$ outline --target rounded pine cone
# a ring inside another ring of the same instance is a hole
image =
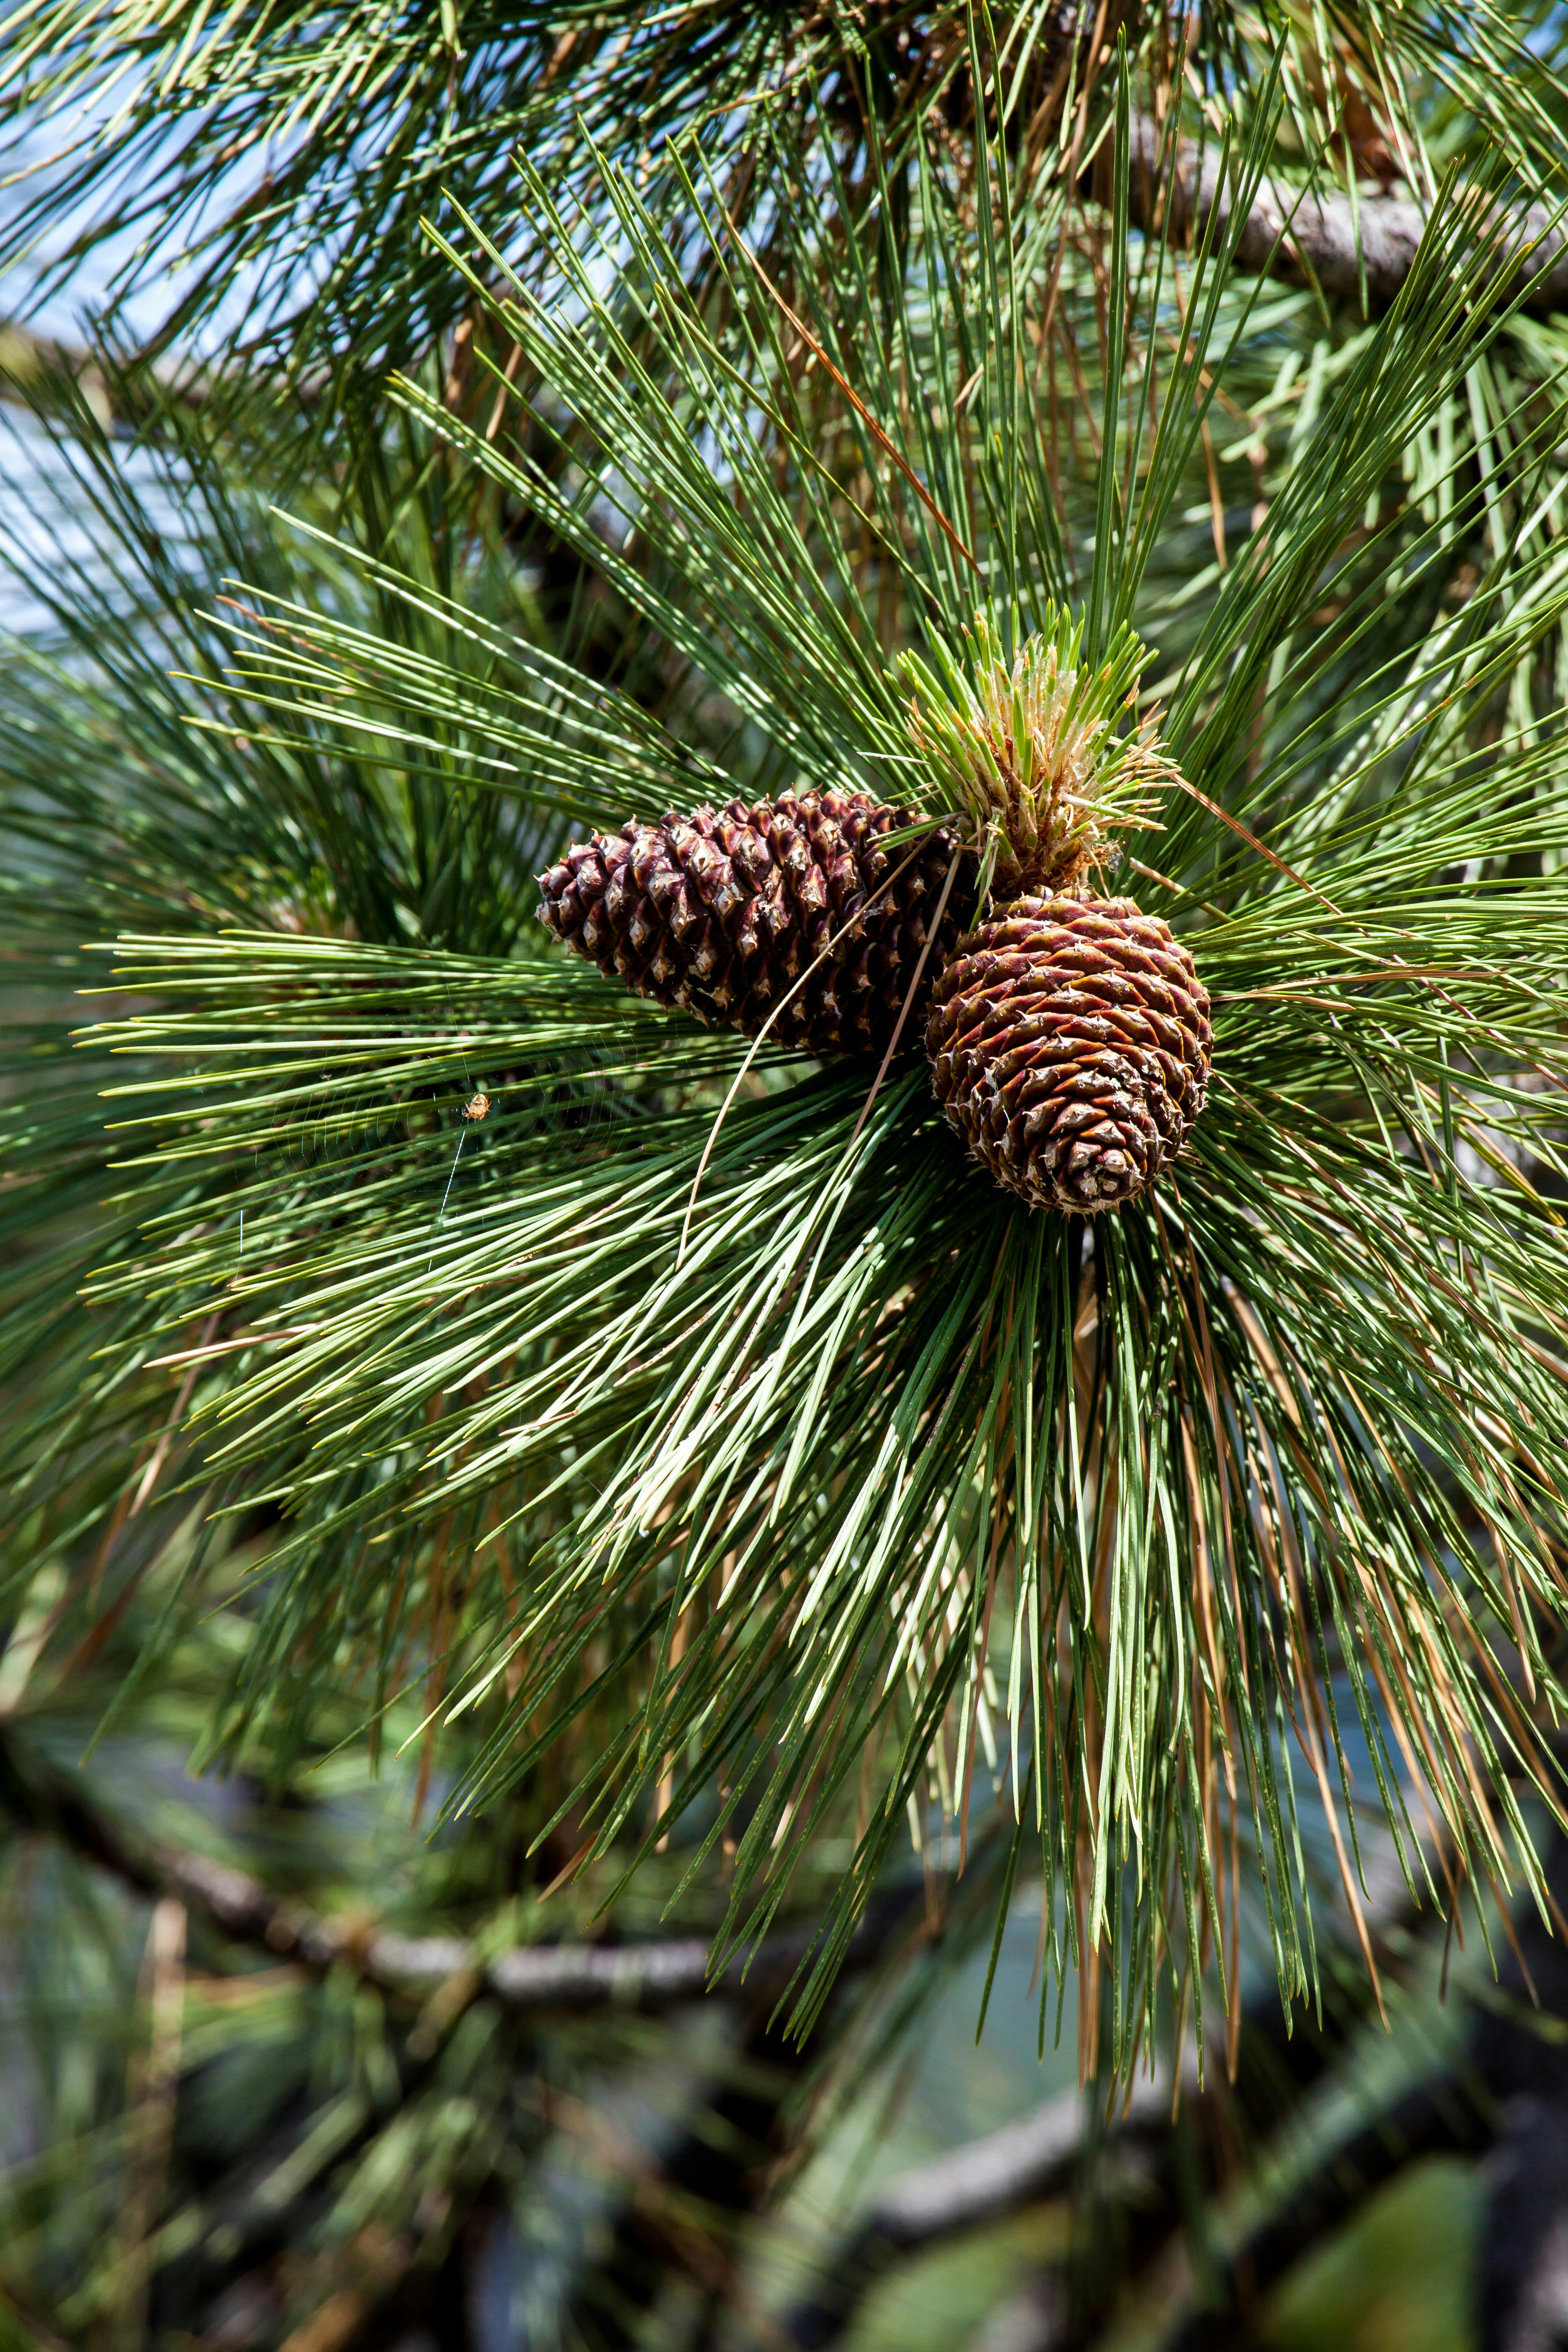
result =
[[[666,817],[656,825],[628,821],[618,836],[601,835],[572,846],[541,880],[541,918],[557,937],[644,996],[752,1035],[836,934],[846,933],[775,1022],[769,1035],[818,1056],[884,1053],[899,1019],[952,856],[953,843],[945,829],[889,852],[880,837],[914,822],[913,813],[879,803],[869,794],[826,791]],[[931,987],[957,939],[958,923],[945,912],[902,1034],[911,1049],[920,1038]],[[851,931],[845,929],[879,887],[908,859],[910,863]]]
[[[1209,1000],[1189,954],[1160,919],[1142,913],[1131,900],[1068,895],[1017,898],[961,940],[935,989],[925,1037],[936,1091],[951,1124],[997,1181],[1032,1204],[1085,1215],[1120,1207],[1148,1187],[1175,1156],[1204,1102],[1211,1056]]]

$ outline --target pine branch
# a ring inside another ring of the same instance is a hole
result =
[[[1521,1913],[1515,1948],[1502,1961],[1495,1989],[1485,1986],[1470,2035],[1469,2063],[1493,2101],[1498,2140],[1486,2169],[1486,2198],[1477,2259],[1477,2303],[1481,2352],[1524,2352],[1561,2330],[1565,2281],[1563,2215],[1568,2187],[1568,1947],[1559,1924],[1568,1895],[1568,1838],[1558,1835],[1548,1858],[1548,1883],[1554,1916],[1551,1924],[1532,1906]]]
[[[1531,1723],[1490,1696],[1500,1647],[1517,1643],[1544,1698],[1563,1490],[1563,1235],[1519,1171],[1559,1153],[1562,760],[1542,664],[1566,603],[1551,536],[1563,425],[1542,384],[1506,377],[1472,206],[1435,219],[1394,314],[1330,349],[1304,297],[1259,294],[1211,243],[1171,296],[1160,247],[1133,250],[1124,142],[1110,257],[1116,335],[1101,349],[1102,282],[1020,184],[953,249],[962,184],[854,223],[854,273],[814,199],[780,222],[795,311],[837,373],[805,367],[721,212],[701,272],[687,232],[705,192],[605,171],[629,264],[609,282],[538,172],[523,177],[544,283],[497,303],[503,257],[477,224],[447,258],[517,361],[520,434],[402,387],[441,443],[419,479],[444,506],[480,477],[593,562],[689,683],[653,718],[538,651],[443,570],[331,548],[323,583],[251,568],[238,651],[155,664],[85,589],[66,609],[83,676],[111,644],[127,677],[82,704],[58,665],[7,689],[19,829],[84,939],[122,930],[131,1011],[58,1077],[84,1165],[115,1119],[123,1223],[94,1252],[101,1406],[31,1414],[13,1443],[47,1466],[62,1552],[87,1543],[55,1465],[68,1441],[137,1478],[124,1420],[173,1407],[184,1453],[276,1513],[221,1739],[303,1743],[329,1657],[361,1693],[440,1672],[430,1715],[472,1725],[455,1809],[516,1784],[550,1751],[612,1850],[719,1790],[695,1870],[732,1828],[735,1948],[765,1936],[807,1843],[856,1820],[814,2001],[910,1818],[960,1806],[976,1742],[1010,1755],[1047,1874],[1083,1873],[1084,1932],[1127,1984],[1119,2064],[1154,2025],[1165,1958],[1200,1931],[1233,1840],[1255,1831],[1269,1857],[1282,1977],[1310,1985],[1298,1808],[1329,1820],[1356,1901],[1346,1721],[1357,1721],[1359,1792],[1395,1817],[1417,1771],[1474,1874],[1531,1867],[1528,1822],[1488,1779],[1535,1761]],[[976,593],[929,501],[983,563],[1009,632],[1070,601],[1097,645],[1129,625],[1172,666],[1167,743],[1193,791],[1136,864],[1176,920],[1215,1004],[1215,1089],[1179,1180],[1093,1229],[1019,1220],[952,1150],[919,1068],[862,1116],[860,1075],[759,1062],[763,1087],[729,1119],[684,1260],[674,1244],[737,1050],[542,952],[522,850],[590,805],[714,797],[713,702],[742,719],[726,779],[901,780],[912,757],[890,646],[961,647]],[[1032,356],[1071,313],[1090,434],[1064,433]],[[1226,558],[1220,468],[1247,462],[1265,512]],[[440,1225],[460,1103],[495,1098]],[[1248,125],[1238,205],[1275,165],[1274,119]],[[41,1200],[59,1159],[44,1117],[17,1143]],[[231,673],[150,723],[170,667]],[[110,543],[143,545],[143,517],[106,495]],[[1226,412],[1259,465],[1199,445]],[[1193,579],[1205,478],[1216,562]],[[37,1317],[12,1311],[17,1364],[37,1353]],[[1300,1705],[1298,1750],[1258,1694]],[[61,1328],[80,1328],[75,1260]]]
[[[732,5],[676,10],[616,0],[570,23],[526,0],[506,10],[462,0],[437,38],[390,0],[308,7],[290,0],[258,21],[214,18],[195,0],[164,0],[130,30],[82,0],[21,0],[0,15],[0,119],[29,134],[68,120],[72,130],[48,170],[14,201],[0,253],[28,252],[40,231],[69,223],[40,274],[55,284],[107,237],[138,251],[113,281],[120,299],[167,261],[169,223],[185,232],[181,299],[170,326],[177,339],[245,284],[245,335],[270,326],[280,346],[319,352],[333,339],[375,370],[452,323],[451,289],[420,244],[419,219],[447,197],[485,205],[503,192],[513,149],[547,163],[560,178],[584,173],[583,123],[605,151],[627,160],[658,154],[667,137],[755,100],[808,146],[807,178],[820,180],[823,151],[856,157],[870,83],[895,93],[882,136],[895,169],[922,116],[968,140],[974,112],[963,7],[890,0],[864,11],[849,41],[832,10],[781,14]],[[1562,158],[1556,69],[1561,31],[1549,43],[1490,11],[1462,25],[1439,10],[1386,15],[1350,0],[1323,47],[1316,23],[1248,22],[1231,6],[1205,4],[1176,23],[1163,10],[1123,12],[1136,62],[1168,96],[1173,58],[1209,100],[1231,105],[1267,80],[1282,32],[1282,84],[1300,143],[1310,153],[1344,121],[1354,159],[1378,170],[1424,166],[1427,143],[1445,152],[1479,129],[1543,184]],[[995,13],[1010,99],[1037,153],[1055,144],[1063,101],[1099,115],[1109,75],[1087,32],[1094,16],[1035,6]],[[268,170],[256,177],[236,161],[266,154]],[[1436,91],[1417,111],[1407,92]]]
[[[1031,1799],[1051,1862],[1113,1850],[1118,1819],[1206,1890],[1219,1862],[1188,1663],[1204,1658],[1278,1874],[1284,1972],[1304,1989],[1289,1758],[1252,1695],[1279,1679],[1307,1691],[1303,1748],[1347,1856],[1355,1827],[1334,1796],[1340,1720],[1355,1710],[1381,1803],[1401,1809],[1387,1709],[1477,1871],[1529,1853],[1522,1819],[1479,1804],[1476,1779],[1531,1737],[1486,1701],[1495,1628],[1552,1611],[1563,1367],[1527,1335],[1552,1329],[1563,1237],[1508,1169],[1550,1152],[1561,1040],[1544,1009],[1563,908],[1561,782],[1551,715],[1493,729],[1503,682],[1533,711],[1531,667],[1564,603],[1541,520],[1561,421],[1517,397],[1506,472],[1477,485],[1461,454],[1367,540],[1417,436],[1442,448],[1494,330],[1470,299],[1496,273],[1457,207],[1434,225],[1398,310],[1349,346],[1277,446],[1268,510],[1198,622],[1147,588],[1151,552],[1181,550],[1210,384],[1237,398],[1257,295],[1211,256],[1186,275],[1187,332],[1150,406],[1122,356],[1086,390],[1133,488],[1123,531],[1109,529],[1110,479],[1015,399],[1041,246],[1032,226],[985,260],[1014,290],[994,318],[948,254],[935,197],[898,249],[880,218],[858,231],[922,397],[891,395],[876,304],[843,293],[814,221],[795,224],[810,334],[985,561],[1011,613],[1077,596],[1102,633],[1146,604],[1183,647],[1168,733],[1194,793],[1149,850],[1216,1006],[1216,1090],[1178,1185],[1093,1231],[1020,1223],[944,1147],[920,1070],[864,1108],[859,1074],[769,1064],[769,1091],[732,1113],[685,1261],[672,1253],[736,1045],[528,948],[526,887],[513,887],[493,961],[466,887],[448,898],[459,958],[433,955],[426,895],[403,885],[395,755],[432,775],[430,858],[476,772],[542,823],[609,794],[710,796],[675,727],[632,710],[432,585],[368,565],[384,618],[257,585],[237,631],[247,700],[293,747],[326,727],[364,795],[365,824],[325,867],[334,902],[295,931],[128,940],[120,982],[145,1009],[101,1029],[142,1225],[95,1278],[129,1373],[179,1373],[211,1315],[190,1405],[191,1437],[288,1510],[226,1737],[279,1715],[301,1638],[399,1682],[437,1627],[459,1664],[447,1698],[483,1727],[453,1803],[489,1796],[559,1738],[611,1841],[645,1831],[666,1756],[739,1808],[734,1936],[764,1935],[801,1848],[873,1751],[892,1769],[839,1889],[816,1998],[911,1804],[949,1801],[950,1769],[994,1704],[1040,1768]],[[734,309],[698,307],[668,217],[615,182],[637,260],[607,298],[535,174],[526,181],[555,282],[497,313],[528,417],[590,467],[572,500],[519,445],[405,387],[435,432],[584,554],[762,742],[774,772],[858,787],[907,772],[910,743],[858,545],[868,514],[921,592],[899,625],[961,645],[974,586],[900,467],[868,466],[851,512],[816,457],[818,376],[795,381],[774,306],[720,232],[710,257]],[[1113,1769],[1084,1777],[1076,1676],[1085,1656],[1118,1661]],[[1093,1933],[1132,1938],[1144,2017],[1174,1908],[1111,1903],[1109,1860]],[[1121,207],[1114,257],[1141,353],[1167,350],[1165,298],[1134,282]],[[456,1107],[478,1085],[497,1100],[438,1234]],[[1441,600],[1447,567],[1511,514],[1514,534],[1460,611]],[[995,1559],[1009,1669],[987,1696],[985,1561]],[[1053,299],[1090,318],[1094,288],[1066,250]],[[339,764],[313,782],[310,812],[347,807]],[[1267,122],[1249,138],[1243,184],[1260,184],[1273,148]],[[479,232],[453,266],[488,285],[492,256]],[[266,839],[284,906],[292,845]],[[258,798],[250,754],[235,767],[237,806]],[[427,633],[411,648],[392,624],[395,601]],[[1276,296],[1271,335],[1310,306]]]
[[[1131,215],[1138,226],[1196,242],[1209,230],[1222,239],[1234,236],[1236,267],[1247,272],[1264,272],[1295,285],[1314,285],[1325,295],[1386,310],[1406,283],[1431,217],[1431,207],[1388,194],[1352,198],[1319,182],[1307,190],[1269,173],[1259,181],[1238,221],[1236,211],[1237,176],[1226,170],[1215,143],[1180,142],[1166,176],[1162,128],[1145,113],[1131,119],[1132,174],[1129,189]],[[1493,274],[1477,289],[1477,299],[1495,305],[1515,298],[1521,279],[1531,280],[1524,308],[1546,314],[1568,302],[1568,247],[1558,210],[1534,204],[1521,215],[1495,215],[1489,236],[1494,250]]]
[[[1236,237],[1235,262],[1238,271],[1261,273],[1373,309],[1387,308],[1406,281],[1430,216],[1429,207],[1386,194],[1352,197],[1318,181],[1306,190],[1272,175],[1257,188]],[[1222,240],[1233,231],[1234,175],[1226,175],[1215,145],[1182,141],[1168,168],[1162,127],[1146,112],[1131,117],[1132,173],[1130,184],[1131,220],[1145,231],[1196,242],[1210,226]],[[21,319],[0,320],[0,398],[36,399],[49,378],[64,374],[78,385],[89,407],[106,425],[143,423],[151,409],[130,371],[105,372],[100,355],[86,347],[37,333]],[[1502,302],[1521,272],[1533,280],[1522,306],[1533,314],[1549,315],[1568,301],[1568,247],[1554,210],[1537,205],[1497,228],[1497,272],[1489,298]],[[208,370],[178,355],[158,350],[136,362],[162,395],[197,407],[206,395]],[[295,376],[294,397],[314,404],[323,390]]]
[[[856,2311],[895,2262],[1068,2192],[1095,2150],[1141,2156],[1139,2252],[1131,2271],[1142,2274],[1183,2225],[1184,2209],[1169,2166],[1173,2103],[1169,2078],[1142,2079],[1099,2133],[1083,2097],[1073,2092],[1055,2098],[1036,2113],[896,2178],[786,2321],[789,2342],[802,2352],[821,2352],[842,2340]],[[1313,2160],[1299,2174],[1283,2168],[1269,2186],[1267,2153],[1240,2185],[1251,2218],[1224,2242],[1201,2294],[1185,2272],[1157,2340],[1161,2352],[1203,2352],[1228,2341],[1224,2315],[1244,2285],[1249,2301],[1265,2291],[1375,2189],[1425,2154],[1485,2149],[1493,2131],[1486,2074],[1465,2072],[1401,2088],[1384,2107],[1356,2106],[1337,2126],[1312,2136]],[[1040,2352],[1064,2352],[1098,2337],[1068,2325],[1059,2293],[1032,2293],[1019,2306]],[[1334,2093],[1343,2046],[1297,2088],[1303,2097],[1319,2084]],[[1226,2105],[1225,2087],[1200,2094],[1188,2083],[1183,2106],[1194,2118],[1215,2098]],[[1258,2030],[1276,2039],[1278,2012]],[[1263,2180],[1259,2205],[1248,2184]]]
[[[1168,2069],[1137,2076],[1106,2118],[1095,2110],[1095,2092],[1060,2094],[1032,2114],[897,2176],[826,2260],[788,2320],[790,2341],[804,2352],[820,2352],[843,2339],[866,2297],[897,2261],[1070,2192],[1102,2155],[1112,2158],[1112,2175],[1130,2173],[1137,2179],[1136,2272],[1146,2269],[1190,2218],[1190,2190],[1172,2156],[1178,2128],[1201,2147],[1234,2150],[1238,2137],[1279,2144],[1295,2115],[1335,2084],[1345,2055],[1367,2023],[1366,1988],[1352,1974],[1349,2000],[1338,1979],[1326,2017],[1295,2026],[1271,1993],[1260,1990],[1241,2014],[1233,2074],[1215,2049],[1200,2086],[1194,2050],[1187,2051],[1177,2101]],[[1366,2129],[1369,2148],[1399,2145],[1401,2122],[1416,2149],[1446,2132],[1480,2131],[1472,2084],[1407,2087]],[[1424,1916],[1386,1851],[1382,1868],[1369,1867],[1366,1916],[1384,1979],[1409,1985]],[[1049,2273],[1018,2300],[1019,2339],[1043,2352],[1064,2352],[1094,2337],[1094,2323],[1084,2314],[1070,2330],[1061,2280]],[[1292,2195],[1282,2214],[1271,2208],[1255,2231],[1261,2254],[1285,2267],[1287,2234],[1300,2223],[1300,2249],[1342,2210],[1321,2197],[1299,2213]],[[1323,2165],[1331,2187],[1337,2159],[1330,2155]]]
[[[896,2261],[1009,2216],[1026,2205],[1054,2198],[1067,2190],[1089,2143],[1085,2099],[1071,2091],[1053,2098],[1030,2115],[897,2176],[820,2272],[809,2294],[796,2305],[786,2324],[789,2341],[803,2352],[819,2352],[840,2340],[860,2303]],[[1170,2123],[1173,2093],[1168,2074],[1137,2079],[1112,2120],[1109,2135],[1117,2142],[1156,2137]]]
[[[16,1821],[62,1838],[74,1851],[148,1897],[175,1895],[227,1937],[321,1974],[345,1964],[363,1979],[392,1994],[418,1995],[463,1977],[510,2011],[580,2014],[605,2008],[650,2014],[716,1994],[769,2003],[811,1953],[821,1930],[815,1923],[779,1931],[714,1975],[710,1939],[689,1936],[633,1946],[525,1945],[486,1957],[466,1938],[342,1929],[310,1907],[278,1896],[252,1874],[168,1841],[133,1842],[82,1789],[28,1759],[19,1760],[14,1741],[0,1731],[0,1807]],[[849,1953],[850,1965],[870,1963],[908,1927],[912,1907],[926,1898],[925,1879],[893,1887],[868,1912]]]

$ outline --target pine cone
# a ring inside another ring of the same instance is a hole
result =
[[[946,830],[888,852],[879,837],[915,821],[911,812],[879,804],[870,795],[829,791],[665,817],[657,826],[629,821],[618,837],[596,834],[540,877],[542,919],[557,937],[637,992],[752,1035],[837,933],[832,952],[776,1020],[769,1035],[818,1056],[885,1052],[911,982],[954,848]],[[919,1044],[931,986],[958,936],[958,922],[946,911],[901,1034],[911,1049]],[[850,931],[845,926],[914,850],[912,861]]]
[[[1145,1189],[1174,1158],[1204,1101],[1212,1046],[1208,998],[1189,954],[1160,919],[1142,913],[1131,901],[1073,895],[1017,898],[962,940],[936,985],[925,1039],[936,1091],[950,1122],[998,1181],[1033,1204],[1086,1215],[1119,1207]]]

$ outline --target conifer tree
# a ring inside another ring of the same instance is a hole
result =
[[[245,2341],[275,2341],[342,2294],[372,2335],[424,2277],[438,2307],[474,2215],[546,2145],[514,2086],[558,2103],[633,2046],[539,2027],[495,1955],[610,1916],[699,1933],[731,1991],[751,1957],[770,2052],[820,2025],[846,1966],[904,1933],[909,1850],[994,1968],[1010,1905],[1038,1892],[1042,2047],[1073,2002],[1086,2075],[1235,2049],[1248,1936],[1290,2005],[1321,2003],[1325,1905],[1384,1998],[1367,1857],[1385,1850],[1423,1916],[1492,1923],[1519,1890],[1545,1909],[1564,1552],[1563,645],[1562,87],[1522,23],[1349,11],[1314,26],[1231,13],[645,11],[122,16],[38,0],[7,20],[15,118],[127,93],[16,213],[13,251],[68,215],[57,275],[128,225],[190,245],[189,288],[145,349],[102,319],[93,379],[34,373],[12,656],[0,694],[8,845],[6,1759],[16,1817],[319,1981],[313,2032],[367,2037],[325,2108],[299,2088],[279,2118],[305,2246]],[[196,1765],[276,1795],[348,1758],[405,1759],[432,1853],[406,1853],[383,1925],[475,1931],[425,1956],[195,1870],[94,1797],[51,1738],[161,1719]],[[5,2287],[67,2332],[196,2329],[277,2242],[211,2204],[223,2133],[191,2113],[158,1989],[184,1976],[165,1909],[142,1964],[153,2032],[129,2105],[95,2093],[55,2147],[113,2113],[121,2233],[72,2303],[47,2161],[27,2177],[27,2251]],[[647,2281],[624,2248],[584,2330],[630,2342]]]

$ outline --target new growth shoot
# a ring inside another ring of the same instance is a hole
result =
[[[1082,658],[1083,621],[1051,604],[1043,629],[1020,637],[1015,613],[1005,635],[1017,647],[1009,662],[1000,630],[984,612],[964,632],[966,660],[939,644],[932,648],[934,668],[911,652],[898,657],[894,672],[912,692],[909,706],[910,736],[941,785],[969,820],[985,878],[994,873],[1007,894],[1070,888],[1089,869],[1117,863],[1120,834],[1131,825],[1152,824],[1159,789],[1176,779],[1175,765],[1156,747],[1157,717],[1129,724],[1147,650],[1126,624],[1116,633],[1104,662],[1091,668]]]

